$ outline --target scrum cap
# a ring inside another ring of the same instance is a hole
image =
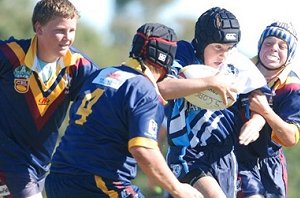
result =
[[[194,37],[193,44],[196,50],[196,55],[203,61],[203,56],[204,50],[206,46],[212,43],[231,43],[236,44],[240,41],[241,37],[240,25],[236,17],[230,12],[223,8],[217,7],[213,7],[201,15],[196,23],[195,28],[195,33]]]
[[[266,38],[272,36],[276,37],[286,42],[288,46],[288,54],[286,64],[290,62],[294,56],[296,51],[297,43],[297,33],[295,29],[292,24],[293,23],[289,23],[277,21],[278,22],[275,22],[266,27],[265,29],[262,33],[258,43],[258,53],[260,52],[262,45],[262,44],[265,39]]]
[[[145,60],[149,61],[153,66],[159,68],[163,67],[165,70],[167,72],[173,63],[177,47],[176,40],[177,42],[177,38],[174,30],[164,25],[157,23],[146,23],[139,28],[134,36],[132,44],[132,48],[129,54],[130,57],[138,59]]]

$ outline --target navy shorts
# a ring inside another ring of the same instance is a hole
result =
[[[237,162],[233,150],[225,156],[218,156],[218,160],[214,160],[210,161],[212,159],[217,159],[212,152],[210,156],[204,156],[188,164],[188,172],[184,171],[184,167],[180,164],[171,164],[170,167],[173,172],[181,182],[190,183],[188,184],[192,185],[200,178],[204,176],[211,176],[215,178],[218,182],[221,188],[227,197],[236,197],[237,185],[236,180],[237,182]]]
[[[100,198],[98,197],[105,198],[113,197],[126,198],[144,198],[144,197],[140,190],[137,186],[133,185],[130,183],[125,183],[121,181],[114,181],[96,176],[90,175],[70,175],[55,173],[51,173],[46,177],[45,188],[47,198],[63,198],[67,197],[78,198]]]
[[[287,175],[286,162],[284,157],[282,151],[279,151],[277,156],[266,158],[260,160],[248,162],[239,162],[239,175],[238,177],[241,183],[241,190],[239,193],[239,198],[254,195],[262,195],[266,198],[276,197],[277,198],[286,198],[287,180]]]

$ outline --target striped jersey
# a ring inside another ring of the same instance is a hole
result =
[[[207,152],[215,152],[216,159],[218,159],[222,156],[226,155],[232,151],[234,146],[237,141],[238,133],[242,123],[240,117],[236,116],[238,109],[234,104],[232,107],[222,110],[213,111],[213,110],[202,109],[191,104],[183,98],[179,98],[169,102],[168,125],[168,139],[170,146],[168,151],[167,158],[169,165],[176,164],[181,164],[186,170],[184,171],[188,172],[188,166],[189,162],[201,157]],[[179,41],[177,44],[176,60],[179,64],[174,66],[183,66],[193,64],[202,64],[202,61],[195,56],[194,49],[191,43],[184,41]]]

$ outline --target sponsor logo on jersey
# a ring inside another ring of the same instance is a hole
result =
[[[49,105],[50,100],[46,97],[42,97],[44,98],[39,99],[38,103],[39,102],[38,106],[39,105]]]
[[[148,137],[156,139],[157,138],[158,126],[156,122],[154,121],[156,120],[151,119],[148,124],[149,124],[148,127],[148,132],[147,130],[146,134]]]
[[[14,73],[14,87],[16,91],[20,93],[24,93],[28,92],[29,88],[29,79],[32,74],[32,72],[28,67],[24,65],[20,65],[15,69],[13,75]]]
[[[92,83],[93,83],[116,89],[117,89],[122,86],[123,83],[127,80],[136,76],[137,75],[129,72],[122,71],[116,68],[106,68],[100,71],[100,72],[97,76],[93,81]]]

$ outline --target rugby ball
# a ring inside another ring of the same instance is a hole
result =
[[[228,104],[226,105],[223,103],[222,98],[214,89],[203,90],[202,92],[193,94],[185,97],[186,100],[192,104],[203,109],[218,110],[224,109],[231,106],[235,101],[230,98],[228,98]],[[216,75],[219,70],[215,68],[206,65],[200,64],[192,64],[194,65],[189,65],[184,67],[179,71],[179,75],[181,78],[192,79],[197,78],[201,78]],[[229,72],[224,72],[224,75],[228,75],[228,80],[231,80],[236,77],[233,74]]]

